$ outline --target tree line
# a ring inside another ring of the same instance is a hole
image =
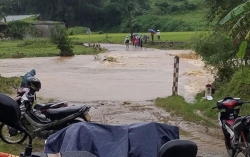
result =
[[[105,29],[106,28],[110,28],[121,24],[123,20],[128,20],[130,14],[137,12],[139,14],[146,10],[150,8],[149,0],[91,0],[0,0],[0,6],[2,6],[2,11],[7,15],[30,14],[41,14],[41,20],[55,20],[65,22],[67,27],[78,26],[82,26],[89,27],[93,29],[97,29],[101,27]]]

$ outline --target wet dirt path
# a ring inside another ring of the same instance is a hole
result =
[[[197,143],[199,147],[199,155],[206,156],[226,156],[223,142],[220,136],[210,134],[220,130],[207,128],[183,121],[179,118],[171,115],[167,112],[154,106],[154,99],[157,97],[165,97],[171,95],[172,91],[173,77],[173,58],[175,54],[185,54],[191,51],[173,50],[137,49],[132,48],[126,49],[124,45],[118,45],[102,44],[101,46],[109,49],[109,52],[98,55],[96,61],[92,55],[69,57],[70,58],[50,57],[14,59],[4,59],[0,60],[0,72],[2,76],[19,76],[35,67],[37,73],[37,77],[42,81],[42,90],[36,95],[42,97],[68,101],[72,103],[86,103],[92,106],[90,113],[94,121],[109,124],[128,124],[136,122],[162,122],[179,126],[182,139],[190,139]],[[203,63],[199,60],[180,58],[179,94],[185,97],[187,101],[192,101],[194,96],[199,90],[203,89],[206,83],[211,83],[213,79],[211,75],[202,68]],[[101,61],[105,58],[111,57],[114,59],[114,62]]]

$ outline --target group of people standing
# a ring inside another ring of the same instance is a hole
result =
[[[124,41],[124,44],[126,44],[126,48],[129,48],[129,43],[131,43],[133,44],[133,47],[141,47],[142,49],[143,45],[143,44],[147,44],[147,42],[149,38],[149,36],[145,34],[142,36],[143,35],[134,34],[130,36],[132,38],[128,38],[130,37],[128,36],[127,35]],[[160,31],[158,30],[156,34],[157,34],[158,40],[160,40]],[[154,34],[156,33],[151,32],[152,43],[154,40]],[[131,42],[130,41],[131,39]]]

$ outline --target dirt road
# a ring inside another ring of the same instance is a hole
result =
[[[212,134],[220,131],[214,129],[206,128],[184,121],[180,118],[172,116],[168,112],[154,106],[154,99],[157,97],[165,97],[171,95],[173,76],[173,58],[175,54],[187,54],[191,51],[177,50],[164,50],[132,48],[126,49],[124,45],[117,45],[104,44],[100,45],[109,49],[109,52],[99,55],[96,60],[93,55],[81,56],[76,56],[71,58],[49,57],[34,58],[12,59],[4,59],[0,60],[0,71],[2,76],[19,76],[34,68],[37,72],[37,76],[42,82],[42,89],[37,95],[41,97],[68,101],[74,103],[87,103],[93,105],[90,113],[94,121],[109,124],[128,124],[136,122],[144,122],[149,121],[162,122],[179,126],[182,139],[190,139],[197,143],[199,147],[199,155],[208,156],[226,156],[223,142],[220,136]],[[211,74],[202,69],[203,63],[199,60],[188,59],[187,55],[180,55],[180,65],[179,94],[185,97],[187,101],[193,101],[193,97],[199,90],[203,90],[206,83],[211,83],[213,79]],[[113,60],[111,61],[102,61],[106,58]]]

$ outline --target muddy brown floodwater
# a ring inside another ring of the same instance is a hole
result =
[[[42,90],[36,95],[45,98],[53,98],[57,100],[63,100],[78,104],[86,103],[92,106],[90,113],[92,117],[93,121],[108,124],[128,124],[136,122],[147,122],[151,121],[158,122],[162,122],[179,126],[182,139],[188,139],[197,143],[199,148],[199,155],[206,156],[227,156],[222,139],[218,134],[219,130],[204,127],[185,121],[178,117],[171,116],[168,112],[154,106],[154,99],[158,97],[165,97],[171,95],[172,91],[173,77],[173,67],[174,55],[179,54],[187,54],[191,52],[190,50],[161,50],[146,48],[132,48],[126,49],[124,45],[120,45],[102,44],[101,46],[109,49],[109,52],[98,55],[97,59],[92,55],[80,55],[73,57],[62,58],[58,57],[45,57],[33,58],[11,59],[0,59],[0,72],[2,76],[20,76],[34,68],[37,72],[37,77],[42,81]],[[186,59],[189,57],[180,57],[179,94],[185,97],[186,101],[193,101],[196,93],[204,89],[205,84],[213,81],[212,75],[207,71],[203,69],[203,63],[198,59]],[[112,60],[110,61],[103,61],[104,58]]]

